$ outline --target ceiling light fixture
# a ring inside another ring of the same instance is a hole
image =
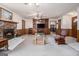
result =
[[[39,6],[39,3],[24,3],[24,5],[32,5]]]
[[[32,6],[33,5],[35,7],[36,11],[36,15],[33,17],[36,19],[41,19],[43,15],[42,14],[39,10],[39,3],[25,3],[23,4]]]

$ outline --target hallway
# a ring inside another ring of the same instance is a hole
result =
[[[43,45],[37,45],[33,44],[33,42],[34,36],[32,35],[26,35],[25,34],[24,39],[27,39],[23,42],[12,51],[8,53],[10,54],[7,55],[12,56],[74,56],[78,55],[78,52],[73,49],[67,45],[57,45],[54,40],[54,37],[51,35],[45,36],[49,39],[46,40],[50,43],[49,44]]]

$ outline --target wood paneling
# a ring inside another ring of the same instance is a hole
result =
[[[68,36],[72,36],[72,29],[68,29]]]
[[[16,35],[19,36],[23,35],[28,34],[28,29],[17,29],[16,31]]]
[[[60,35],[62,30],[65,30],[67,32],[67,36],[72,36],[72,29],[61,29],[60,33],[58,34]]]
[[[58,20],[58,29],[56,29],[56,33],[60,35],[62,30],[66,30],[68,32],[67,35],[68,36],[72,36],[72,29],[61,29],[61,20],[62,19]]]
[[[77,30],[77,42],[79,42],[79,30]]]
[[[56,34],[60,34],[61,32],[61,20],[62,19],[58,20],[58,29],[56,29]]]

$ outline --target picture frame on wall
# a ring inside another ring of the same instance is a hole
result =
[[[2,9],[2,17],[6,19],[12,20],[12,12],[9,11],[5,9]]]

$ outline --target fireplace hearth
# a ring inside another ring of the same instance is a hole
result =
[[[14,38],[14,29],[4,29],[3,34],[4,38],[8,38],[9,39]]]

